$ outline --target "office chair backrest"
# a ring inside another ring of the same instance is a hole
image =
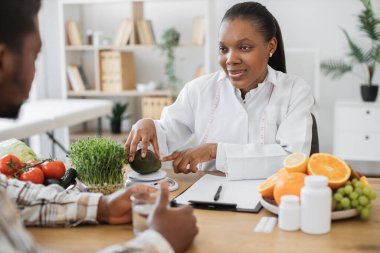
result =
[[[319,141],[318,134],[317,123],[314,115],[312,114],[311,114],[313,122],[312,129],[312,138],[311,145],[310,156],[315,153],[318,153],[319,151]]]

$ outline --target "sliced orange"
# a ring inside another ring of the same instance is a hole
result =
[[[307,167],[308,174],[313,175],[322,175],[328,177],[328,183],[330,188],[335,189],[341,186],[347,182],[350,177],[351,173],[351,169],[344,161],[333,155],[324,153],[316,153],[311,156],[308,163],[308,169]]]
[[[304,179],[306,175],[305,173],[296,172],[292,172],[292,173],[283,174],[279,176],[279,178],[276,183],[273,191],[275,202],[276,200],[277,205],[280,205],[281,199],[282,196],[287,195],[295,195],[299,197],[300,197],[300,193],[302,188],[304,185]]]
[[[297,172],[306,173],[307,169],[308,158],[305,154],[301,153],[294,153],[289,155],[284,159],[283,163],[284,169],[285,167],[288,171],[289,172]]]
[[[275,184],[279,178],[280,175],[288,173],[286,169],[282,168],[274,174],[266,179],[264,182],[259,185],[258,190],[261,194],[264,197],[273,199],[274,197],[273,193]]]

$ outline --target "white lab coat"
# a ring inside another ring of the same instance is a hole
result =
[[[160,120],[155,120],[155,124],[161,156],[165,156],[183,148],[184,144],[191,140],[193,145],[198,145],[202,143],[218,143],[216,161],[202,163],[201,170],[220,170],[226,172],[230,180],[266,178],[282,167],[282,161],[289,153],[300,152],[309,155],[311,146],[312,130],[312,123],[311,112],[314,101],[310,86],[301,78],[274,70],[268,66],[268,74],[264,82],[254,89],[247,93],[243,102],[239,90],[233,87],[223,71],[202,76],[186,84],[175,102],[163,110]]]

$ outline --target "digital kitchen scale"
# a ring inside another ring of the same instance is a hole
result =
[[[134,171],[129,172],[127,178],[125,182],[125,187],[127,188],[133,185],[143,184],[157,188],[159,188],[159,182],[163,180],[167,181],[168,183],[168,187],[169,191],[173,191],[177,189],[178,189],[178,184],[174,179],[167,177],[167,175],[166,171],[160,170],[159,171],[152,173],[144,175],[138,173]]]

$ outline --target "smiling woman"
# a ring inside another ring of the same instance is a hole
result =
[[[219,64],[223,70],[202,76],[186,84],[174,104],[170,106],[163,112],[160,120],[143,119],[137,122],[131,132],[125,145],[130,155],[129,160],[133,161],[138,144],[141,142],[142,155],[151,143],[156,154],[163,156],[162,161],[171,161],[175,172],[190,173],[199,170],[220,170],[227,173],[231,179],[266,178],[282,167],[282,161],[290,153],[300,152],[308,156],[310,152],[312,132],[311,110],[314,103],[310,87],[299,77],[286,74],[284,48],[280,28],[275,18],[263,5],[255,2],[246,2],[233,5],[223,17],[219,33]],[[192,139],[192,146],[186,149],[182,147]]]
[[[276,70],[286,73],[284,50],[280,28],[276,20],[272,15],[268,15],[268,12],[264,6],[255,3],[248,7],[244,5],[239,5],[227,11],[222,22],[219,35],[220,40],[219,53],[219,63],[222,68],[231,81],[235,88],[240,89],[243,99],[247,92],[257,87],[259,83],[263,82],[268,73],[267,63]],[[271,60],[272,56],[274,60]]]

